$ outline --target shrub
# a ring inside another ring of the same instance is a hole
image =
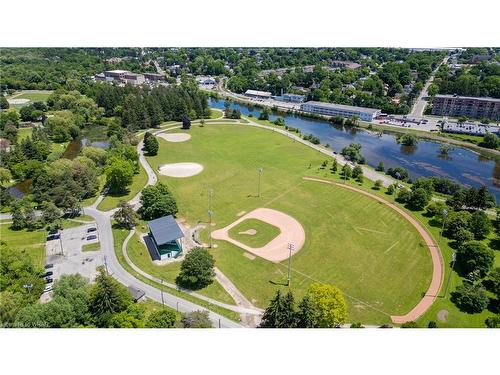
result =
[[[469,313],[478,313],[482,311],[487,307],[489,300],[484,289],[482,287],[478,286],[468,283],[464,283],[455,290],[451,295],[451,301],[462,311]]]

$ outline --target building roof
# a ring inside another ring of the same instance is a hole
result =
[[[118,74],[129,73],[129,71],[125,70],[107,70],[109,71],[105,71],[105,73],[113,73]]]
[[[339,104],[322,102],[312,101],[309,101],[301,105],[312,105],[324,107],[349,111],[355,111],[359,112],[372,114],[377,113],[381,111],[381,109],[378,109],[363,107],[352,106]]]
[[[148,224],[151,232],[157,244],[160,245],[165,244],[178,239],[184,237],[184,235],[182,231],[172,215],[168,215],[151,221]]]
[[[255,90],[246,90],[245,94],[249,95],[262,96],[271,96],[271,92],[267,92]]]
[[[447,94],[448,95],[439,94],[434,96],[436,97],[434,98],[439,98],[458,99],[468,99],[485,101],[494,102],[500,102],[500,99],[496,98],[488,97],[471,97],[455,95]]]

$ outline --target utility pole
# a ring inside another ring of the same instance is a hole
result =
[[[258,187],[258,197],[260,197],[261,187],[261,177],[263,170],[263,168],[261,167],[259,167],[258,172],[259,172]]]
[[[160,291],[161,293],[162,307],[165,307],[164,301],[163,290],[161,287]],[[161,284],[163,284],[163,279],[159,279],[161,280]]]
[[[291,283],[291,260],[292,252],[294,248],[294,246],[292,243],[288,243],[287,247],[289,250],[288,267],[288,271],[287,286],[290,287]]]
[[[455,251],[452,255],[452,264],[450,273],[448,277],[445,289],[445,293],[443,298],[446,298],[452,274],[453,273],[456,260],[456,253]]]
[[[443,210],[442,212],[443,216],[443,220],[442,227],[440,233],[440,235],[438,241],[438,248],[440,245],[441,239],[443,234],[445,223],[448,214],[448,210],[444,209]]]
[[[211,210],[208,211],[209,219],[209,248],[212,248],[212,229],[211,231],[212,225],[212,221],[213,211]]]

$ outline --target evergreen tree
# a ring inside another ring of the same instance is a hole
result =
[[[298,306],[297,317],[297,328],[315,328],[318,326],[317,317],[317,313],[316,309],[314,305],[307,294],[301,301]]]

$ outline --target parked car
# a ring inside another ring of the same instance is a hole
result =
[[[60,234],[55,234],[47,236],[47,241],[55,240],[60,239]]]
[[[43,291],[43,293],[49,292],[52,291],[53,287],[52,285],[46,285]]]
[[[58,234],[58,230],[56,229],[57,230],[52,230],[48,232],[48,235],[53,235]]]
[[[46,269],[54,268],[53,267],[54,265],[50,263],[48,264],[47,264],[43,267]]]
[[[45,273],[44,277],[52,276],[53,274],[53,272],[51,271],[49,271]]]
[[[91,235],[87,237],[87,239],[88,241],[97,239],[97,236],[95,235]]]
[[[97,231],[97,228],[93,227],[87,229],[87,233],[89,233]]]
[[[53,282],[53,279],[51,277],[47,277],[45,278],[46,284],[49,284]]]

